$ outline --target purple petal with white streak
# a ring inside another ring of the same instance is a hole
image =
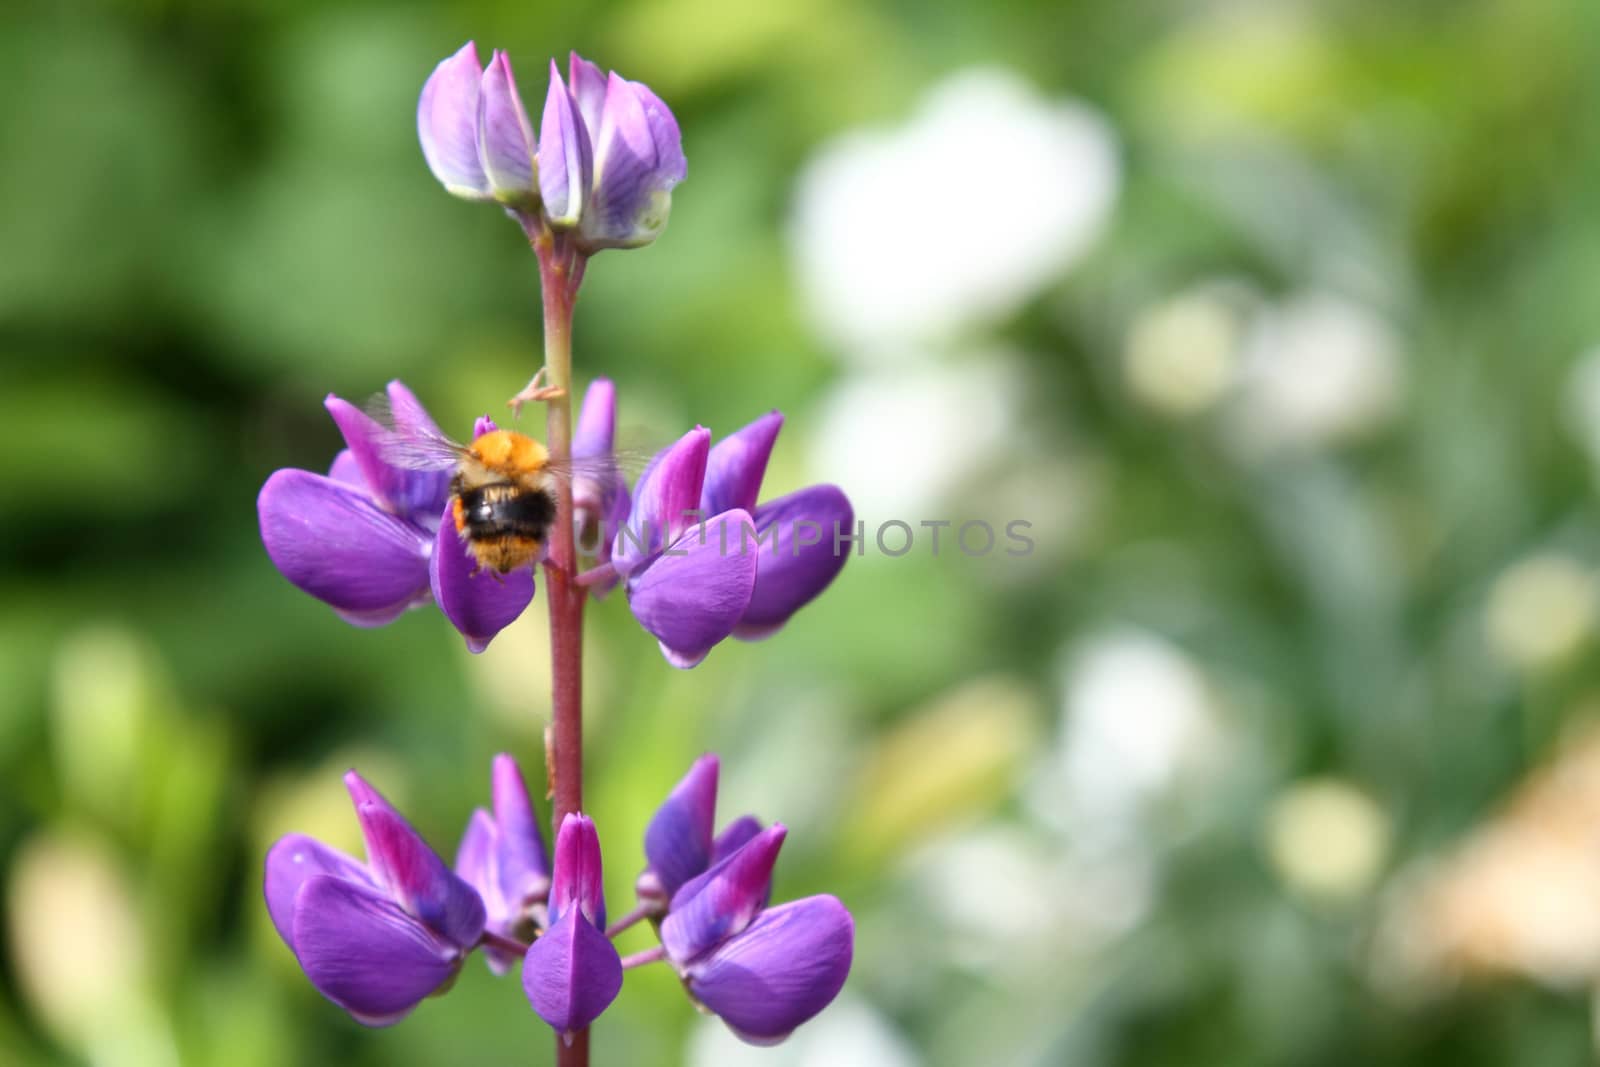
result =
[[[507,53],[496,50],[482,76],[477,123],[477,141],[481,166],[495,199],[508,203],[522,203],[537,196],[539,189],[536,159],[538,148],[532,124],[520,98]]]
[[[482,68],[473,42],[469,41],[458,52],[441,62],[425,84],[419,100],[417,120],[419,140],[427,163],[437,179],[454,195],[479,201],[489,197],[488,181],[481,164],[477,147],[477,121]]]
[[[746,641],[769,637],[798,610],[819,595],[838,575],[850,554],[847,545],[834,550],[834,530],[852,532],[854,518],[851,503],[839,487],[818,484],[759,506],[753,516],[760,536],[769,540],[760,551],[755,587],[746,612],[735,631],[735,636]]]
[[[572,96],[592,144],[599,131],[608,82],[607,75],[595,64],[581,57],[574,51],[569,54],[569,66],[568,79]]]
[[[708,516],[736,508],[755,513],[761,485],[775,440],[783,424],[783,415],[775,409],[718,442],[709,452],[700,505]]]
[[[833,896],[814,896],[764,910],[741,935],[731,938],[691,965],[685,975],[691,992],[709,1009],[721,1017],[740,1038],[755,1044],[774,1044],[826,1007],[838,993],[848,975],[853,955],[853,917]]]
[[[609,77],[598,133],[594,139],[594,186],[592,199],[584,212],[580,233],[584,244],[591,249],[638,246],[652,241],[665,225],[670,207],[670,190],[678,179],[672,176],[682,167],[682,155],[664,161],[660,158],[652,122],[638,87],[613,73]],[[651,93],[652,108],[660,103]]]
[[[541,123],[538,163],[538,178],[546,216],[553,226],[569,228],[577,224],[588,198],[593,174],[592,145],[574,98],[562,81],[556,63],[552,60],[550,67],[550,83]]]
[[[686,158],[683,152],[680,128],[672,112],[660,98],[642,82],[630,82],[641,103],[656,151],[656,172],[669,188],[686,178]]]
[[[578,1032],[591,1024],[615,1000],[623,981],[622,965],[616,949],[600,930],[585,920],[578,909],[570,909],[529,948],[524,959],[522,979],[525,992],[535,1012],[558,1033]]]
[[[658,639],[664,657],[674,666],[684,670],[697,665],[714,646],[731,634],[747,610],[756,580],[757,563],[753,525],[747,512],[736,510],[722,514],[686,534],[646,566],[628,577],[628,605],[641,625]]]
[[[367,1026],[383,1026],[398,1021],[457,972],[461,956],[459,948],[443,939],[373,889],[324,874],[307,880],[298,893],[294,909],[293,932],[298,959],[314,987]]]
[[[412,603],[427,596],[429,536],[417,525],[387,512],[363,492],[341,482],[305,471],[286,469],[271,474],[258,496],[260,531],[267,555],[292,584],[343,612],[392,619]]]
[[[448,619],[463,636],[471,653],[481,653],[499,632],[521,615],[534,596],[535,584],[531,567],[503,575],[481,569],[456,529],[451,509],[447,506],[440,524],[429,566],[430,585],[435,599]]]

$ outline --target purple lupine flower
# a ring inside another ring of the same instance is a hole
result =
[[[533,1009],[547,1023],[563,1036],[585,1028],[607,1008],[621,990],[622,961],[604,931],[606,921],[600,848],[596,829],[590,817],[577,813],[567,815],[559,830],[555,852],[554,875],[549,897],[549,928],[528,948],[523,965],[523,987]]]
[[[485,929],[485,908],[475,889],[452,873],[409,824],[373,787],[352,770],[345,777],[365,839],[367,864],[303,835],[291,834],[279,839],[269,851],[265,866],[264,892],[271,920],[316,989],[366,1026],[387,1026],[406,1016],[421,1000],[448,985]]]
[[[594,561],[597,566],[610,563],[614,538],[630,510],[630,495],[625,480],[615,475],[614,434],[616,411],[616,391],[613,382],[604,378],[594,380],[586,391],[572,442],[574,518],[580,544],[594,546]],[[602,597],[616,584],[614,578],[590,585],[591,595]]]
[[[331,394],[324,403],[347,443],[325,476],[297,469],[281,469],[269,476],[258,497],[259,528],[269,559],[292,584],[333,607],[346,622],[365,627],[385,625],[411,607],[433,599],[464,638],[471,652],[479,652],[527,607],[535,591],[531,569],[500,577],[481,574],[449,516],[449,471],[398,468],[385,459],[383,443],[395,433],[437,437],[439,429],[413,394],[397,380],[386,387],[395,426],[387,429],[356,406]],[[487,418],[479,420],[474,437],[495,427]]]
[[[574,231],[577,247],[588,255],[605,248],[634,248],[653,241],[667,224],[673,187],[687,175],[679,128],[670,110],[648,87],[602,71],[573,52],[569,58],[569,86],[552,60],[549,86],[537,138],[504,52],[494,52],[487,70],[481,67],[475,44],[470,42],[439,64],[425,84],[418,103],[418,137],[430,170],[451,194],[470,200],[495,200],[506,206],[528,231],[543,225]]]
[[[579,248],[590,253],[605,248],[629,248],[651,243],[665,227],[671,208],[671,191],[687,174],[679,127],[669,108],[648,87],[602,70],[573,52],[569,58],[569,84],[562,84],[558,67],[551,64],[551,85],[541,129],[540,178],[550,224],[577,230]]]
[[[830,1004],[847,978],[853,956],[854,925],[849,911],[833,896],[819,895],[769,908],[772,870],[787,830],[779,823],[759,832],[704,873],[683,884],[672,897],[670,909],[659,929],[665,953],[695,999],[725,1022],[738,1037],[753,1044],[775,1044]]]
[[[644,844],[647,866],[636,881],[636,895],[658,915],[665,915],[669,902],[682,886],[740,848],[763,829],[759,821],[749,814],[732,821],[720,834],[713,835],[720,763],[718,755],[709,753],[697,759],[655,813],[645,832]]]
[[[630,607],[642,625],[658,639],[663,654],[675,667],[694,667],[718,642],[731,635],[751,641],[774,634],[798,610],[829,585],[843,567],[847,554],[837,550],[840,534],[851,527],[854,514],[848,499],[836,485],[815,485],[758,506],[760,486],[783,416],[774,410],[711,447],[709,431],[699,426],[657,457],[638,480],[629,525],[618,533],[613,551],[614,568],[626,579]]]
[[[481,808],[475,810],[459,847],[455,867],[456,874],[477,890],[487,910],[486,930],[510,941],[530,943],[545,920],[545,904],[551,888],[550,871],[537,816],[520,769],[512,756],[502,753],[494,757],[492,768],[492,814]],[[485,957],[493,973],[503,974],[515,959],[498,946],[485,945]]]

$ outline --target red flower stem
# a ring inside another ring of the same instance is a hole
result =
[[[547,736],[546,760],[553,797],[553,834],[557,834],[566,815],[582,810],[582,627],[586,590],[575,582],[577,567],[571,483],[557,478],[557,507],[544,570],[550,622],[552,675],[552,727]],[[547,446],[552,464],[565,465],[571,457],[572,423],[571,323],[575,299],[584,259],[566,236],[544,229],[532,237],[539,264],[543,302],[546,382],[558,392],[547,404]],[[557,1067],[588,1067],[588,1030],[556,1038]]]
[[[621,963],[624,970],[633,968],[665,959],[665,948],[661,945],[656,946],[622,958]]]
[[[622,917],[608,926],[604,932],[608,938],[614,938],[640,921],[651,916],[656,911],[653,906],[646,904],[640,904]]]

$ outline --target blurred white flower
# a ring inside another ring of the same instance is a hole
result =
[[[1115,631],[1089,639],[1074,651],[1066,668],[1061,769],[1072,826],[1111,828],[1135,819],[1141,806],[1174,786],[1187,773],[1211,766],[1221,754],[1222,735],[1206,677],[1186,654],[1158,636],[1132,629]]]
[[[842,479],[846,474],[857,517],[868,521],[869,536],[876,523],[895,518],[915,525],[924,518],[940,518],[930,512],[944,494],[984,469],[1011,439],[1018,421],[1024,381],[1013,359],[1002,355],[977,355],[958,367],[935,366],[895,371],[865,372],[849,376],[836,384],[824,401],[819,427],[812,439],[814,468]]]
[[[755,1047],[738,1040],[718,1019],[706,1018],[689,1035],[685,1058],[689,1067],[919,1067],[922,1061],[912,1046],[870,1004],[846,994],[777,1047]]]
[[[1585,352],[1570,372],[1566,394],[1567,407],[1566,414],[1570,428],[1587,452],[1597,480],[1600,481],[1600,345]]]
[[[1544,553],[1519,561],[1499,575],[1490,590],[1484,616],[1485,633],[1490,649],[1500,662],[1517,669],[1537,669],[1554,663],[1568,655],[1593,631],[1596,619],[1596,585],[1593,575],[1580,562],[1556,553]]]
[[[1104,118],[1080,102],[1045,100],[1010,70],[986,69],[957,74],[930,91],[916,116],[898,129],[854,131],[824,148],[800,177],[790,233],[801,284],[820,328],[849,357],[872,362],[907,354],[906,345],[948,338],[969,325],[1008,314],[1078,258],[1101,232],[1113,206],[1120,180],[1115,140]]]
[[[1212,407],[1234,383],[1238,367],[1245,312],[1243,293],[1233,286],[1205,285],[1179,294],[1142,311],[1132,323],[1123,353],[1124,377],[1133,396],[1144,405],[1164,415],[1181,418],[1196,415]]]
[[[1370,889],[1377,879],[1388,850],[1390,827],[1388,817],[1366,794],[1347,782],[1332,777],[1296,782],[1275,800],[1270,810],[1266,832],[1268,854],[1278,875],[1296,892],[1318,900],[1334,902],[1355,898]]]
[[[1234,427],[1240,444],[1254,454],[1267,454],[1280,447],[1336,445],[1362,436],[1388,421],[1400,404],[1404,376],[1399,343],[1391,328],[1369,308],[1328,294],[1310,294],[1291,301],[1260,315],[1247,341]]]

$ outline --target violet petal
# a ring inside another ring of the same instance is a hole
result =
[[[627,580],[629,606],[639,623],[659,640],[662,653],[672,665],[684,670],[698,664],[714,646],[732,633],[747,610],[755,584],[757,561],[753,542],[755,531],[747,512],[736,510],[722,514],[688,533]]]
[[[742,932],[762,910],[770,896],[773,868],[787,830],[779,823],[763,831],[712,869],[684,884],[672,898],[670,910],[660,928],[661,940],[670,958],[681,966],[688,964],[719,943]]]
[[[375,890],[326,874],[307,879],[296,897],[293,923],[294,941],[300,963],[315,988],[367,1026],[384,1026],[399,1020],[456,973],[461,952]]]
[[[730,823],[717,835],[712,844],[711,861],[714,865],[729,856],[762,831],[763,827],[759,819],[751,815],[744,815]]]
[[[323,404],[338,427],[348,446],[347,450],[360,472],[362,483],[379,504],[392,513],[418,522],[419,518],[430,523],[447,491],[448,474],[444,472],[407,470],[390,465],[383,459],[383,445],[392,433],[358,407],[330,393]],[[422,517],[415,513],[424,508]]]
[[[608,84],[607,75],[595,64],[572,51],[569,55],[569,66],[568,79],[572,96],[585,127],[591,144],[598,133]]]
[[[513,920],[512,909],[501,892],[497,858],[499,847],[499,832],[492,817],[482,807],[474,810],[457,852],[454,868],[456,875],[477,891],[484,904],[486,917],[485,928],[502,936],[509,936]],[[484,948],[486,962],[493,974],[502,975],[516,959],[487,943]]]
[[[774,443],[783,423],[783,414],[773,410],[718,442],[709,452],[700,505],[708,516],[736,508],[755,513],[761,485]]]
[[[509,58],[505,52],[496,50],[482,76],[477,121],[477,144],[481,166],[493,196],[504,203],[521,203],[536,197],[539,190],[536,159],[537,144],[533,128],[516,86]]]
[[[327,475],[330,479],[363,491],[371,492],[358,462],[350,449],[344,448],[337,453],[330,467]]]
[[[669,899],[683,883],[706,870],[711,863],[714,817],[720,762],[717,754],[709,753],[696,760],[654,814],[645,832],[644,849],[649,866],[655,872],[662,894]]]
[[[854,519],[851,503],[838,486],[818,484],[759,506],[753,516],[761,542],[754,593],[734,636],[754,641],[774,633],[799,609],[819,595],[838,575],[848,557],[848,550],[834,551],[834,530],[851,531]]]
[[[428,537],[421,528],[384,510],[366,494],[342,483],[305,471],[286,469],[271,474],[258,496],[260,531],[269,559],[292,584],[343,612],[393,617],[428,593]]]
[[[498,876],[500,889],[508,906],[520,913],[527,905],[545,899],[550,889],[551,881],[540,825],[521,771],[512,756],[502,753],[495,756],[492,769],[493,803],[498,834]]]
[[[476,890],[452,872],[411,826],[370,784],[352,770],[346,773],[345,782],[355,804],[368,856],[368,865],[378,883],[396,903],[451,944],[467,949],[479,939],[486,921],[485,907]]]
[[[264,893],[270,917],[279,934],[293,951],[292,930],[294,901],[301,886],[310,878],[319,875],[329,875],[377,888],[365,866],[350,856],[302,834],[289,834],[279,839],[268,852],[265,863]]]
[[[622,965],[616,949],[600,930],[585,920],[578,909],[570,909],[528,949],[523,963],[523,988],[535,1012],[560,1034],[580,1030],[590,1025],[615,1000],[623,981]]]
[[[541,123],[538,162],[540,191],[543,198],[545,215],[553,226],[568,228],[577,225],[589,195],[593,172],[592,149],[588,133],[573,96],[562,81],[556,63],[552,60],[550,67],[550,82]]]
[[[701,496],[710,444],[710,431],[697,426],[655,457],[641,476],[635,488],[632,510],[627,527],[619,531],[613,552],[613,561],[619,573],[626,576],[693,525]]]
[[[651,242],[665,225],[670,206],[670,190],[677,180],[670,173],[679,160],[669,160],[667,168],[661,168],[655,136],[643,99],[635,86],[613,72],[609,77],[598,132],[594,137],[594,196],[584,212],[580,232],[584,243],[590,248],[633,247]]]
[[[473,42],[469,41],[456,53],[440,63],[425,84],[419,100],[417,120],[419,140],[430,170],[451,194],[468,199],[481,200],[489,197],[488,182],[482,168],[477,147],[477,120],[482,68]]]
[[[534,596],[535,584],[531,567],[504,574],[482,570],[456,529],[451,509],[447,506],[440,524],[429,566],[429,578],[434,597],[444,614],[465,639],[468,649],[474,654],[482,652],[499,632],[521,615]]]
[[[709,1009],[719,1015],[743,1040],[758,1044],[774,1044],[830,1004],[844,983],[852,962],[854,926],[848,910],[833,896],[813,896],[764,910],[743,933],[726,941],[691,966],[686,976],[691,991]]]

